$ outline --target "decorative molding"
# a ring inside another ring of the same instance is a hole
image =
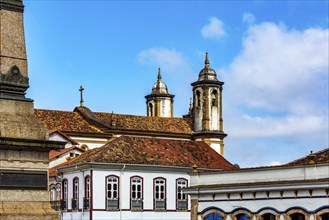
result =
[[[34,101],[25,97],[25,92],[29,87],[29,81],[28,77],[23,76],[23,75],[20,70],[16,65],[13,65],[6,74],[0,73],[0,98],[7,99],[26,101]]]
[[[0,0],[0,10],[7,10],[17,12],[23,13],[24,11],[24,6],[22,0]]]

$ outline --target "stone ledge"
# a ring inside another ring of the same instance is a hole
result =
[[[48,151],[58,149],[63,149],[65,146],[66,142],[53,141],[43,140],[38,140],[26,139],[16,138],[0,137],[0,147],[3,149],[27,150],[36,151]]]
[[[56,211],[52,209],[49,202],[0,202],[0,219],[9,220],[31,219],[36,220],[40,219],[45,220],[59,220],[60,218]]]

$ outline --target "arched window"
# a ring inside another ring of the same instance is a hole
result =
[[[180,178],[176,180],[176,209],[179,210],[187,210],[188,208],[188,202],[187,195],[182,190],[188,186],[188,183],[186,179]]]
[[[217,107],[218,105],[218,95],[217,90],[213,90],[211,94],[211,104],[212,106]]]
[[[54,184],[51,184],[50,187],[50,201],[54,201],[55,199],[55,188]]]
[[[141,177],[137,176],[133,176],[132,178],[131,176],[131,209],[136,210],[142,210],[143,208],[143,180]]]
[[[106,196],[107,206],[106,204],[107,210],[118,210],[119,208],[119,177],[114,175],[111,175],[106,177]]]
[[[159,177],[154,179],[154,209],[157,210],[165,210],[166,208],[166,179],[162,178],[163,177]]]
[[[59,183],[58,182],[55,186],[55,190],[54,201],[55,199],[54,204],[54,208],[55,210],[59,210],[60,209],[61,195],[61,184]]]
[[[73,193],[72,204],[71,202],[72,209],[78,209],[79,207],[79,203],[78,205],[79,199],[79,180],[76,176],[73,180]]]
[[[154,116],[153,109],[153,104],[151,103],[150,102],[148,108],[149,106],[149,116]]]
[[[68,199],[68,183],[67,179],[64,179],[62,183],[62,196],[61,205],[61,209],[67,209],[68,201],[67,203]]]
[[[316,218],[314,219],[319,220],[329,220],[329,208],[325,208],[320,210],[316,213]]]
[[[305,220],[305,215],[301,213],[294,213],[290,215],[291,220]]]
[[[196,107],[200,107],[201,105],[201,94],[199,90],[197,90],[196,93],[196,98],[195,103]]]
[[[270,213],[265,213],[267,214],[263,214],[261,217],[261,220],[276,220],[276,216],[274,214]]]
[[[85,177],[85,179],[84,183],[85,189],[84,194],[85,192],[83,206],[84,209],[88,209],[90,208],[90,204],[91,190],[90,176],[89,175]]]
[[[237,215],[236,214],[236,219],[239,220],[250,220],[250,217],[246,214],[242,213]]]
[[[222,220],[223,219],[222,216],[217,213],[209,213],[211,214],[207,214],[204,219],[205,220]]]
[[[80,148],[85,151],[87,151],[89,149],[88,145],[84,144],[80,147]]]

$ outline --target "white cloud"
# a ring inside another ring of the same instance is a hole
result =
[[[225,36],[225,31],[223,27],[223,22],[219,19],[216,17],[211,17],[210,20],[210,22],[201,29],[201,33],[203,37],[209,39],[216,40],[220,39]]]
[[[153,47],[155,48],[151,48],[141,51],[137,56],[137,61],[142,64],[145,64],[157,66],[161,67],[161,69],[164,69],[170,73],[174,73],[175,72],[184,70],[190,72],[190,67],[189,62],[185,56],[180,52],[172,48],[161,48]]]
[[[225,98],[228,102],[226,107],[228,113],[225,122],[226,130],[230,135],[240,137],[291,137],[320,134],[325,135],[328,131],[328,72],[329,66],[328,47],[328,29],[312,28],[301,31],[287,29],[284,25],[279,25],[272,23],[263,23],[256,25],[251,25],[244,38],[242,52],[238,55],[227,69],[219,71],[223,73],[225,83]]]
[[[271,166],[275,166],[282,165],[282,163],[278,161],[272,161],[267,165]]]
[[[243,14],[242,19],[243,23],[252,24],[254,23],[256,19],[254,15],[252,14],[253,13],[247,12]]]

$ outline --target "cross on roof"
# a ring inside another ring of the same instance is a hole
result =
[[[83,107],[84,105],[83,97],[83,93],[84,89],[82,85],[81,85],[79,90],[80,92],[80,107]]]

